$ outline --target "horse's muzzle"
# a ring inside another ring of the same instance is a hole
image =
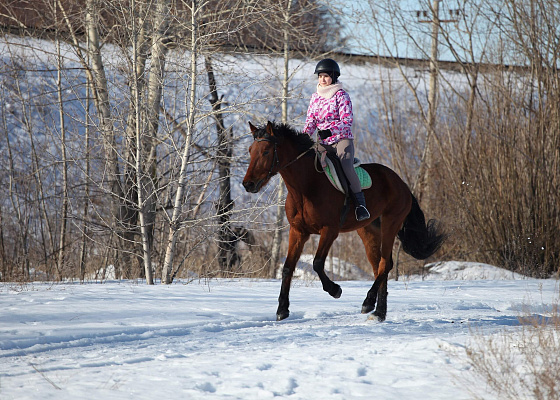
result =
[[[242,183],[246,191],[250,193],[257,193],[260,189],[261,185],[261,181],[255,183],[254,181],[243,181]]]

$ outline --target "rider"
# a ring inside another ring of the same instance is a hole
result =
[[[318,81],[317,90],[311,97],[303,132],[311,136],[317,130],[319,150],[336,154],[340,159],[343,171],[348,179],[350,185],[349,189],[353,195],[356,207],[355,211],[356,219],[360,221],[370,218],[370,214],[366,207],[365,198],[361,188],[360,181],[353,167],[354,153],[353,135],[351,129],[353,119],[352,104],[349,94],[343,89],[342,84],[338,79],[340,72],[339,66],[334,60],[326,58],[320,61],[316,66],[314,73],[318,75]]]

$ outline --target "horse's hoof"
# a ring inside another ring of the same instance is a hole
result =
[[[335,289],[330,293],[333,298],[337,299],[341,297],[342,291],[341,287],[338,285],[336,285]]]
[[[378,310],[374,311],[371,315],[377,317],[378,321],[381,322],[385,321],[386,317],[386,312],[381,312]]]
[[[386,319],[383,317],[384,318],[374,315],[376,314],[372,313],[368,315],[367,320],[372,321],[382,322]]]
[[[362,314],[367,314],[374,310],[375,306],[365,305],[363,305],[361,311]]]
[[[285,311],[281,312],[277,312],[277,321],[280,321],[285,319],[288,318],[289,314],[289,311]]]

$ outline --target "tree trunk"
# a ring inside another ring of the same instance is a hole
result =
[[[283,50],[284,68],[284,72],[282,84],[282,122],[287,124],[288,118],[288,106],[287,102],[288,98],[290,77],[289,74],[289,54],[290,44],[289,40],[291,11],[293,0],[288,0],[286,9],[284,11]],[[285,187],[284,182],[280,180],[278,191],[277,200],[278,204],[276,212],[275,230],[273,239],[269,272],[269,277],[274,278],[276,274],[276,270],[278,266],[282,241],[282,228],[285,214],[284,207]]]
[[[198,39],[197,34],[197,21],[196,17],[199,10],[197,7],[197,0],[191,0],[191,74],[189,100],[187,114],[187,125],[185,143],[183,148],[180,172],[178,178],[177,191],[175,197],[171,219],[169,225],[169,231],[162,274],[162,283],[167,284],[171,284],[174,278],[173,266],[173,262],[175,254],[176,243],[180,226],[181,207],[184,195],[186,182],[186,174],[187,164],[194,128],[196,105],[196,84],[197,66],[196,61],[198,54],[197,43]]]
[[[0,204],[0,281],[8,281],[11,276],[11,268],[8,267],[8,261],[6,257],[5,247],[4,240],[4,231],[3,210]]]
[[[85,114],[85,152],[86,156],[85,163],[85,175],[83,184],[84,186],[84,194],[82,234],[80,254],[79,265],[79,278],[82,283],[85,279],[86,260],[88,232],[89,205],[90,197],[90,126],[89,122],[90,118],[90,88],[91,90],[89,75],[86,79],[86,91]]]
[[[60,149],[61,153],[62,171],[62,197],[61,214],[57,264],[58,276],[58,280],[62,280],[64,272],[65,252],[65,245],[66,241],[69,200],[68,187],[68,167],[66,149],[66,127],[64,117],[64,104],[62,94],[62,64],[60,44],[58,37],[56,37],[57,63],[57,89],[61,144]]]
[[[425,145],[417,183],[414,185],[416,190],[417,196],[419,202],[423,200],[425,210],[430,210],[431,206],[430,201],[430,197],[432,192],[430,187],[433,162],[433,144],[435,132],[438,91],[438,42],[440,25],[439,18],[439,4],[440,0],[433,0],[432,5],[432,37],[430,61],[429,63],[430,75],[428,99],[428,104],[427,129]]]
[[[86,28],[88,43],[88,53],[91,63],[93,91],[94,97],[105,156],[105,162],[108,175],[108,191],[111,197],[112,229],[120,235],[122,230],[126,230],[127,219],[127,204],[120,200],[125,198],[120,179],[117,145],[114,133],[113,126],[106,75],[102,58],[98,30],[96,22],[96,18],[99,14],[96,0],[87,0],[86,9]],[[118,258],[118,252],[115,252],[114,266],[118,276],[121,268]]]
[[[231,196],[230,168],[232,155],[230,131],[225,129],[223,112],[221,110],[222,99],[219,98],[211,59],[208,55],[205,59],[205,65],[208,77],[210,92],[210,102],[212,106],[213,114],[216,124],[218,142],[217,157],[217,161],[219,177],[219,198],[216,206],[219,223],[218,238],[218,263],[222,271],[231,272],[234,267],[239,261],[239,256],[237,252],[237,241],[239,240],[233,230],[230,221],[230,217],[234,206]]]
[[[157,190],[156,185],[157,151],[156,140],[159,127],[159,120],[167,51],[166,38],[168,34],[170,13],[170,0],[158,0],[155,10],[154,29],[152,34],[151,59],[148,87],[147,123],[141,127],[137,127],[138,134],[145,129],[138,141],[138,158],[142,158],[143,162],[137,164],[139,205],[142,239],[144,254],[144,263],[147,283],[153,283],[151,260],[151,249],[153,245],[154,226],[156,215]]]

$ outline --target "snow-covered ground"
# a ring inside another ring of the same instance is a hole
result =
[[[558,282],[553,280],[515,279],[487,280],[433,279],[429,273],[423,280],[412,279],[389,282],[389,310],[386,322],[371,321],[359,312],[371,281],[342,281],[343,296],[336,300],[324,293],[316,281],[295,280],[291,294],[291,317],[281,322],[275,321],[279,280],[214,280],[151,286],[131,281],[81,284],[1,284],[0,289],[0,399],[264,399],[273,397],[295,399],[472,399],[462,379],[472,379],[463,348],[475,331],[490,334],[505,329],[518,329],[517,317],[523,312],[546,314],[558,300]],[[447,270],[465,271],[466,266],[448,264]],[[480,379],[474,387],[483,394],[486,384]]]

